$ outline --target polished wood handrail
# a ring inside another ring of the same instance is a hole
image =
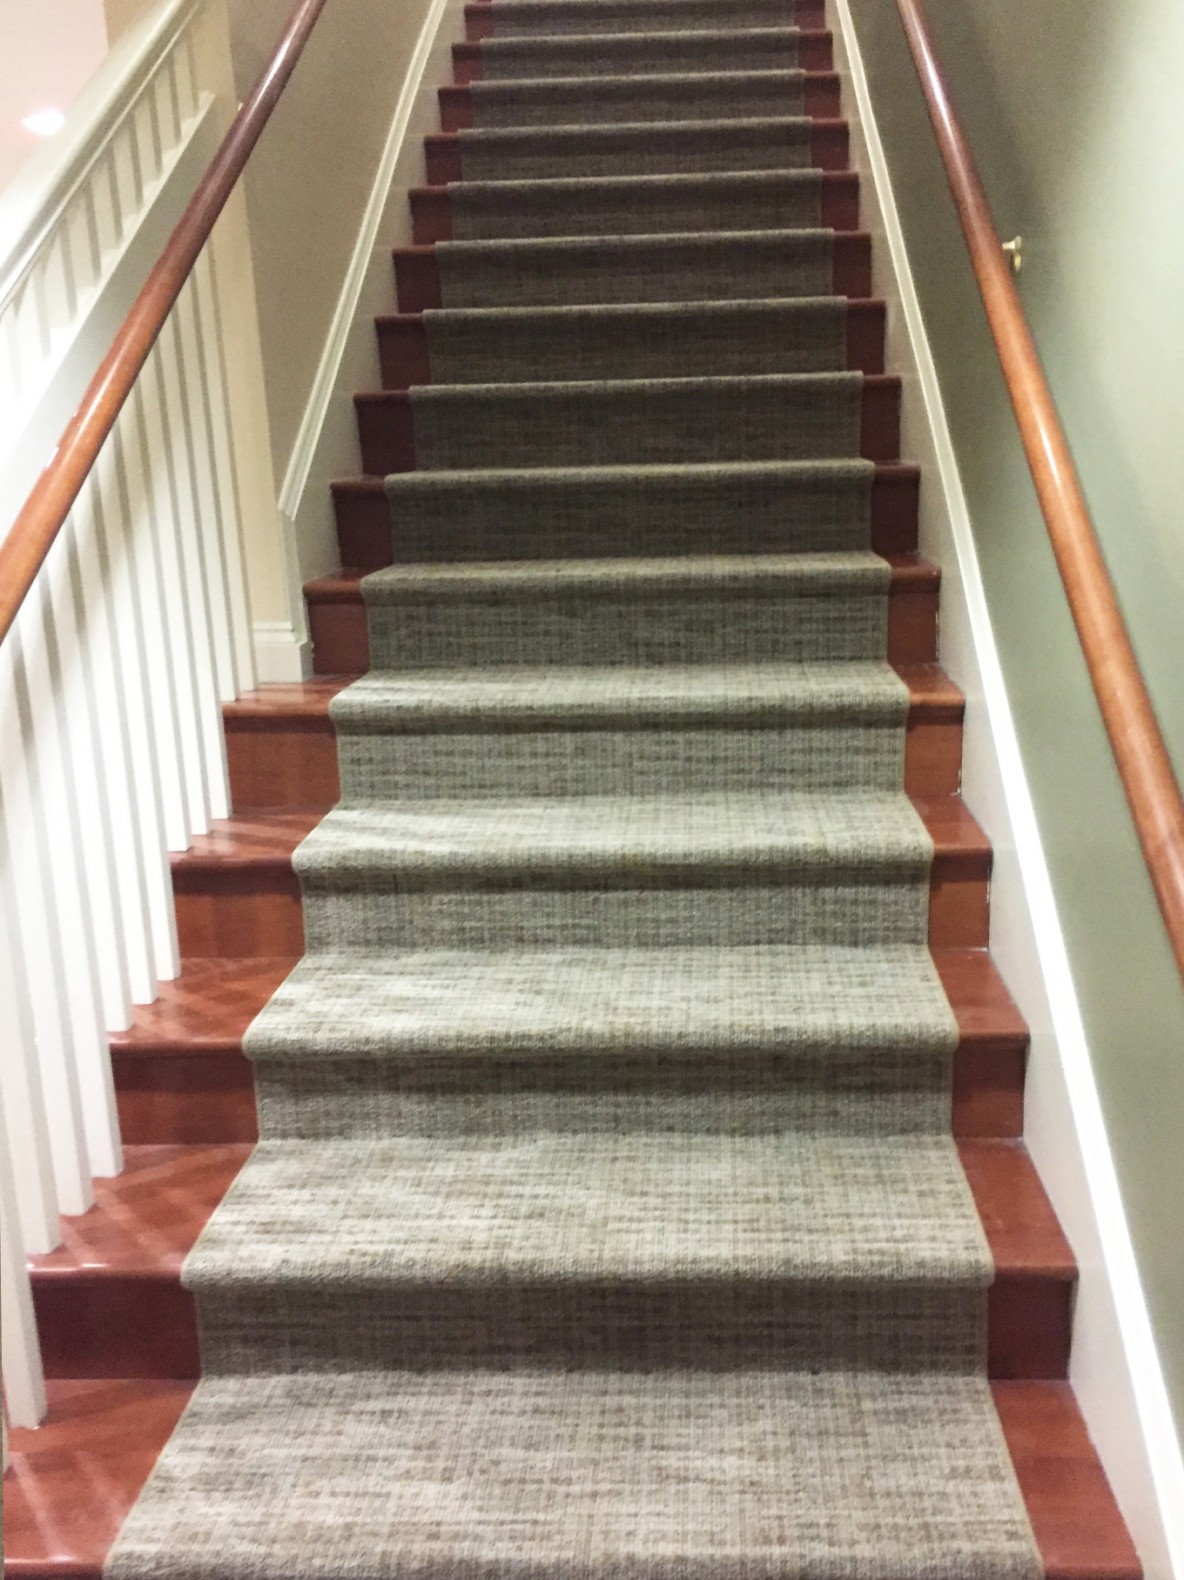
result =
[[[975,271],[1049,536],[1102,716],[1179,971],[1184,978],[1184,802],[1103,557],[1069,448],[991,214],[971,151],[951,103],[920,0],[896,0]]]
[[[71,509],[202,250],[297,63],[326,0],[298,0],[270,61],[239,109],[184,212],[115,337],[57,447],[0,546],[0,641],[5,637]]]

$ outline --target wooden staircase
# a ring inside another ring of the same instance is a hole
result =
[[[98,1575],[112,1539],[184,1405],[201,1367],[194,1307],[179,1278],[182,1260],[250,1150],[256,1131],[252,1070],[240,1046],[244,1030],[302,952],[301,894],[291,863],[292,849],[334,802],[339,791],[329,700],[369,664],[360,575],[391,560],[390,525],[380,476],[416,465],[406,389],[432,379],[422,312],[441,301],[433,244],[451,234],[447,182],[461,174],[456,131],[472,122],[467,83],[479,77],[486,16],[481,2],[467,7],[469,41],[454,49],[456,84],[440,91],[442,134],[427,139],[428,185],[411,193],[416,245],[394,253],[398,313],[377,320],[384,390],[358,395],[357,408],[365,475],[333,487],[343,571],[306,587],[317,679],[253,692],[223,710],[235,814],[172,863],[183,972],[111,1047],[127,1158],[126,1173],[100,1185],[94,1209],[67,1224],[64,1246],[34,1263],[34,1288],[51,1399],[50,1422],[37,1432],[12,1433],[15,1474],[7,1481],[6,1574],[17,1580],[87,1580]],[[848,366],[870,375],[864,410],[862,453],[877,464],[872,496],[873,546],[892,563],[888,656],[910,688],[905,787],[934,838],[929,941],[962,1035],[954,1063],[954,1133],[997,1267],[989,1308],[989,1359],[995,1399],[1048,1575],[1059,1580],[1138,1580],[1140,1567],[1066,1381],[1075,1279],[1072,1255],[1021,1141],[1027,1031],[987,953],[991,847],[959,796],[963,699],[937,665],[939,570],[916,557],[919,470],[899,461],[899,381],[883,374],[885,304],[871,299],[870,239],[859,225],[858,179],[845,171],[847,138],[821,5],[799,0],[798,21],[811,27],[804,52],[817,162],[826,169],[823,224],[837,227],[833,288],[849,298]]]

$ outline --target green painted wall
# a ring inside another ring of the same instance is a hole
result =
[[[1184,93],[1184,9],[1177,0],[987,0],[927,0],[926,9],[957,109],[977,157],[1000,235],[1026,238],[1021,292],[1150,688],[1179,771],[1184,770]],[[1066,937],[1125,1206],[1178,1425],[1184,1436],[1184,1001],[1077,646],[894,0],[851,0],[855,23],[970,508],[990,608]]]

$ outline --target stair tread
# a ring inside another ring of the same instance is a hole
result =
[[[907,705],[907,688],[887,663],[853,661],[815,664],[770,663],[745,665],[554,668],[420,672],[372,671],[335,699],[332,714],[340,731],[385,733],[444,728],[460,732],[545,726],[606,728],[613,724],[677,726],[698,721],[747,727],[818,714],[899,720]]]
[[[184,1381],[127,1379],[48,1381],[49,1415],[43,1428],[10,1432],[10,1450],[16,1468],[5,1484],[6,1574],[13,1580],[98,1580],[114,1537],[191,1394],[194,1384]],[[994,1382],[991,1387],[1049,1580],[1141,1580],[1141,1569],[1068,1384],[1056,1382]],[[88,1487],[88,1497],[79,1497],[79,1484]]]
[[[372,1054],[386,1057],[483,1059],[502,1050],[526,1059],[592,1051],[603,1057],[659,1052],[690,1059],[721,1046],[742,1054],[778,1049],[905,1046],[925,1058],[946,1045],[949,1011],[929,953],[921,946],[823,948],[805,946],[597,948],[539,951],[440,950],[355,956],[315,952],[300,961],[249,1033],[250,1056],[316,1060]]]
[[[636,191],[639,195],[671,189],[690,192],[698,188],[733,190],[738,187],[755,190],[804,187],[841,186],[858,186],[859,174],[849,171],[824,171],[816,167],[779,170],[744,170],[725,172],[675,172],[659,174],[631,174],[608,176],[523,177],[500,180],[464,180],[438,184],[426,184],[411,189],[411,194],[467,195],[484,193],[502,200],[513,190],[521,194],[555,198],[568,193],[589,196],[595,191],[609,194]],[[818,227],[797,227],[796,234]],[[665,232],[667,239],[685,233]],[[553,238],[565,241],[576,237]],[[511,237],[494,239],[517,240]]]
[[[790,468],[833,466],[871,466],[875,478],[914,480],[919,476],[919,466],[908,462],[818,461],[805,462],[795,461],[723,461],[708,463],[712,469],[733,468],[772,473],[774,469],[787,475]],[[387,479],[375,473],[334,480],[332,486],[334,493],[342,496],[385,498]],[[433,480],[496,478],[499,474],[488,469],[466,469],[412,475]],[[534,469],[506,469],[506,474],[525,479],[544,479],[568,471],[564,468],[538,468]],[[310,579],[304,587],[316,589],[346,579],[357,579],[362,574],[347,567],[338,574]],[[913,555],[884,555],[893,564],[919,563]],[[630,472],[639,471],[661,472],[664,468],[659,465],[650,464],[627,468]],[[597,474],[606,476],[624,468],[596,467]],[[692,464],[685,463],[678,470],[692,470]]]
[[[601,378],[585,380],[543,380],[457,384],[435,383],[416,387],[415,392],[382,389],[357,392],[355,402],[396,407],[427,401],[470,401],[488,399],[510,402],[548,398],[561,393],[569,399],[599,400],[607,396],[628,396],[646,393],[656,388],[673,392],[699,390],[711,398],[733,392],[791,389],[823,393],[832,388],[853,389],[898,390],[902,384],[898,375],[864,373],[846,368],[829,371],[735,375],[697,375],[677,377]],[[827,457],[816,464],[831,465],[837,458]]]
[[[305,881],[327,882],[398,870],[401,885],[429,873],[436,884],[458,877],[518,878],[527,873],[597,876],[631,872],[634,881],[646,886],[670,871],[709,881],[712,869],[751,871],[817,867],[880,868],[920,878],[928,867],[932,849],[923,825],[904,795],[846,791],[838,793],[724,793],[696,796],[609,796],[488,802],[477,800],[402,802],[395,806],[340,807],[327,814],[293,855],[294,865]]]
[[[701,40],[794,39],[808,37],[830,40],[831,34],[827,29],[804,29],[794,25],[720,29],[704,28],[677,29],[664,31],[646,29],[643,36],[648,40],[689,39]],[[482,50],[490,45],[519,47],[523,44],[548,46],[583,45],[593,49],[620,41],[630,49],[636,48],[639,35],[633,32],[575,33],[504,35],[479,41],[466,41],[453,48]]]
[[[416,677],[371,671],[365,676],[347,675],[320,677],[301,682],[266,683],[242,695],[234,702],[223,704],[223,718],[234,728],[264,728],[273,723],[290,720],[307,722],[326,721],[337,714],[333,701],[350,687],[364,680],[378,701],[387,683],[398,693],[405,682]],[[911,714],[928,719],[960,719],[964,708],[964,695],[937,664],[893,665],[908,691]],[[454,674],[433,672],[431,683],[442,700],[447,700]],[[486,671],[473,674],[500,694],[503,681]],[[621,672],[615,669],[600,672],[608,685],[619,679]],[[539,672],[523,672],[524,679]],[[641,674],[627,669],[624,674]]]
[[[739,1549],[756,1573],[818,1573],[830,1561],[851,1570],[868,1547],[885,1554],[879,1574],[904,1576],[919,1572],[917,1556],[938,1547],[954,1573],[981,1561],[984,1574],[1030,1574],[1027,1529],[1016,1514],[1004,1440],[982,1432],[991,1397],[985,1380],[769,1373],[451,1372],[367,1376],[223,1378],[208,1382],[193,1398],[185,1424],[189,1459],[166,1461],[151,1491],[194,1510],[185,1528],[187,1570],[281,1573],[294,1520],[300,1521],[302,1572],[312,1577],[480,1572],[474,1558],[516,1568],[526,1539],[546,1572],[561,1573],[574,1550],[589,1578],[651,1568],[660,1553],[663,1572],[705,1576],[733,1563]],[[133,1573],[161,1572],[146,1509],[122,1536],[120,1563]],[[250,1445],[250,1476],[214,1479],[232,1441]],[[976,1477],[942,1473],[975,1459]],[[785,1432],[786,1418],[800,1422],[800,1434]],[[813,1446],[805,1473],[802,1439]]]
[[[648,120],[635,122],[550,124],[542,127],[526,125],[468,128],[453,132],[438,132],[427,134],[425,141],[432,145],[449,146],[479,141],[494,144],[509,144],[520,140],[565,142],[580,139],[609,142],[651,134],[659,136],[685,132],[689,136],[707,138],[714,134],[735,129],[760,129],[767,132],[780,127],[799,131],[806,140],[815,129],[848,127],[848,122],[842,117],[810,117],[800,113],[776,116],[722,116],[708,120],[671,118],[667,120]]]
[[[674,246],[694,245],[707,249],[721,249],[738,244],[748,243],[765,248],[807,239],[829,240],[839,235],[851,238],[870,239],[870,231],[859,228],[839,232],[819,226],[797,226],[763,230],[725,230],[637,233],[611,238],[611,248],[631,251],[666,250]],[[404,254],[415,256],[434,255],[444,250],[457,255],[465,251],[485,254],[531,250],[544,256],[570,250],[600,255],[606,244],[605,239],[585,236],[556,237],[546,236],[456,239],[393,248],[394,257]],[[415,190],[444,191],[448,189],[427,187]]]
[[[593,323],[603,319],[673,319],[685,324],[689,320],[747,316],[800,316],[841,302],[848,313],[885,309],[884,298],[852,298],[836,295],[714,300],[673,303],[654,302],[553,304],[425,309],[417,312],[376,315],[375,322],[381,328],[394,325],[421,325],[433,319],[449,318],[461,323],[511,325],[538,320],[544,324],[583,320]]]
[[[28,1259],[35,1285],[47,1280],[128,1278],[178,1280],[182,1263],[253,1150],[251,1143],[133,1145],[126,1147],[124,1173],[95,1183],[95,1204],[84,1216],[62,1219],[63,1244],[55,1251]],[[993,1257],[997,1278],[1015,1272],[1030,1276],[1039,1271],[1064,1281],[1074,1278],[1075,1262],[1022,1142],[992,1139],[955,1141]]]
[[[153,1004],[138,1009],[131,1029],[111,1036],[110,1043],[114,1057],[241,1053],[243,1033],[299,962],[295,955],[257,958],[187,958],[177,980],[161,984],[160,995]],[[962,1044],[1025,1042],[1027,1027],[986,950],[941,948],[930,951],[957,1023]]]
[[[885,558],[868,550],[824,553],[701,555],[631,558],[399,564],[369,574],[364,592],[368,603],[403,603],[408,601],[502,597],[513,600],[538,594],[587,596],[628,591],[636,595],[732,590],[779,593],[783,588],[816,586],[828,596],[840,588],[879,590],[885,579]],[[907,562],[898,568],[906,577],[914,567]]]
[[[687,1135],[656,1132],[637,1135],[556,1134],[497,1140],[463,1137],[333,1141],[262,1140],[184,1269],[187,1288],[268,1288],[277,1282],[374,1288],[416,1282],[574,1282],[781,1278],[803,1282],[897,1282],[986,1287],[994,1273],[954,1144],[945,1136]],[[661,1235],[645,1232],[659,1203],[663,1214]],[[382,1239],[373,1232],[377,1223],[398,1224],[398,1232]]]
[[[279,867],[289,870],[294,849],[327,815],[324,806],[241,813],[216,822],[208,834],[196,837],[189,851],[174,854],[170,859],[174,875],[209,870],[232,870]],[[958,796],[909,797],[929,832],[939,856],[989,858],[990,844],[963,802]]]

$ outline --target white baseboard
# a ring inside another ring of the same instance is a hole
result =
[[[259,684],[276,683],[295,683],[309,679],[313,672],[311,642],[286,621],[254,621],[252,632],[257,678]]]
[[[340,565],[329,485],[333,479],[358,473],[360,461],[352,396],[356,390],[379,387],[377,346],[373,318],[394,308],[391,249],[412,241],[407,188],[423,182],[423,135],[439,130],[436,86],[451,79],[450,44],[463,35],[463,0],[431,0],[407,69],[330,328],[279,495],[279,509],[297,557],[301,581],[333,572]]]
[[[1119,1192],[1060,923],[990,620],[966,500],[847,0],[831,0],[836,61],[852,117],[852,164],[860,173],[865,227],[873,232],[877,292],[889,305],[888,363],[903,380],[902,447],[922,468],[921,551],[942,568],[941,662],[967,695],[962,795],[993,843],[991,946],[993,957],[1032,1032],[1025,1107],[1025,1140],[1078,1261],[1080,1276],[1074,1321],[1071,1377],[1084,1418],[1140,1554],[1148,1580],[1184,1580],[1184,1469]]]

